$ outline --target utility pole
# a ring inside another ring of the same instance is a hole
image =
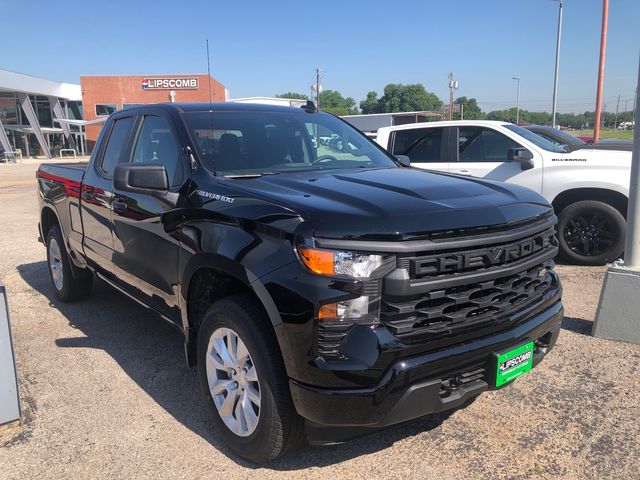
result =
[[[315,88],[316,94],[316,108],[319,112],[320,110],[320,97],[319,99],[320,91],[320,77],[321,79],[320,73],[320,69],[316,68],[315,70],[316,78]]]
[[[556,127],[557,95],[559,70],[560,54],[561,32],[562,26],[563,4],[563,0],[559,0],[559,9],[558,22],[557,33],[556,56],[555,66],[554,83],[553,93],[552,110],[552,125],[554,129]]]
[[[617,106],[616,109],[614,125],[614,129],[617,129],[617,123],[618,115],[620,100],[620,93],[618,96]]]
[[[594,135],[593,139],[594,143],[598,143],[600,132],[600,123],[604,77],[604,73],[606,50],[607,31],[608,21],[608,14],[609,0],[603,0],[603,8],[602,19],[601,36],[600,57],[599,62],[598,77],[594,128]]]
[[[449,81],[450,96],[449,109],[449,120],[451,121],[453,118],[453,108],[454,90],[458,88],[458,81],[454,80],[454,77],[452,72],[448,75]]]
[[[516,116],[516,124],[520,123],[519,122],[519,106],[520,86],[520,77],[518,76],[513,76],[512,79],[517,80],[517,97]]]

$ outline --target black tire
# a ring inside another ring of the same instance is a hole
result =
[[[626,232],[626,221],[622,214],[615,208],[603,202],[592,200],[584,200],[568,205],[558,214],[558,231],[560,254],[566,261],[578,265],[593,266],[606,264],[620,258],[623,252]]]
[[[255,463],[262,463],[276,458],[302,445],[305,439],[304,424],[303,419],[297,414],[291,398],[286,371],[274,333],[270,326],[270,321],[261,305],[250,294],[238,294],[217,301],[207,310],[198,333],[197,350],[197,370],[200,386],[213,419],[214,427],[227,446],[238,456]],[[220,328],[232,329],[245,344],[256,370],[261,398],[258,420],[254,432],[246,436],[241,436],[235,433],[225,424],[214,402],[209,386],[206,364],[210,338]]]
[[[71,263],[66,250],[61,232],[58,226],[54,225],[49,229],[46,240],[47,254],[47,264],[54,291],[57,297],[64,302],[70,302],[80,300],[89,296],[92,286],[92,275],[90,271],[72,267]],[[62,273],[60,277],[54,278],[56,268]],[[59,255],[53,255],[52,250],[56,250],[52,245],[57,247],[57,251]]]

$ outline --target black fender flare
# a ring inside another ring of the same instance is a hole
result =
[[[198,332],[191,332],[187,310],[188,294],[191,281],[198,271],[205,268],[215,270],[230,276],[238,280],[254,293],[261,303],[267,314],[274,328],[282,323],[282,319],[274,301],[264,285],[257,276],[246,267],[227,257],[216,253],[200,252],[193,256],[183,270],[181,285],[181,316],[183,331],[185,335],[185,347],[188,361],[191,366],[194,361],[191,342]]]
[[[264,285],[257,276],[247,268],[229,258],[219,254],[202,252],[197,254],[191,258],[184,270],[183,277],[181,284],[181,293],[184,300],[187,300],[188,293],[191,280],[196,272],[203,268],[210,268],[233,277],[240,281],[254,292],[263,305],[274,327],[282,323],[282,320],[274,302]]]

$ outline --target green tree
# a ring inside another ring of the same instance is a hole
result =
[[[307,95],[299,93],[293,92],[286,92],[284,93],[275,95],[276,98],[300,99],[304,100],[308,100],[309,98]]]
[[[366,99],[365,99],[360,102],[360,109],[363,114],[369,114],[378,113],[378,101],[377,94],[374,90],[367,93]]]
[[[520,120],[521,123],[529,123],[539,125],[551,125],[552,121],[550,113],[546,112],[529,112],[525,110],[521,111]]]
[[[379,99],[377,111],[381,113],[385,113],[415,111],[439,111],[442,107],[442,101],[434,93],[426,91],[425,87],[421,84],[410,84],[406,85],[400,84],[387,84],[384,89],[384,95]]]
[[[486,119],[489,120],[503,121],[515,123],[516,121],[516,109],[514,106],[513,108],[502,110],[496,111],[492,111],[486,114]],[[521,110],[520,113],[521,117],[521,121],[524,121],[523,118],[526,111]]]
[[[475,98],[467,98],[465,95],[456,99],[454,103],[462,106],[462,111],[461,113],[454,113],[454,118],[460,119],[461,114],[462,113],[465,120],[475,120],[484,119],[485,115],[479,107]]]
[[[338,115],[357,114],[356,101],[350,97],[344,98],[340,92],[333,90],[325,90],[320,93],[320,110]]]

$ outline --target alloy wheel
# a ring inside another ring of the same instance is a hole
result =
[[[255,365],[246,345],[237,333],[229,328],[217,328],[211,336],[208,345],[206,359],[206,372],[210,392],[220,417],[228,428],[237,435],[244,437],[251,435],[256,429],[260,415],[261,395],[257,373]]]
[[[49,245],[49,264],[53,282],[57,290],[62,290],[64,283],[64,279],[62,259],[61,250],[59,244],[55,238],[51,238]]]
[[[615,242],[617,237],[620,233],[617,228],[606,216],[598,212],[589,212],[576,215],[567,222],[564,232],[563,232],[565,240],[569,248],[576,253],[583,256],[597,256],[602,254],[609,250]]]

